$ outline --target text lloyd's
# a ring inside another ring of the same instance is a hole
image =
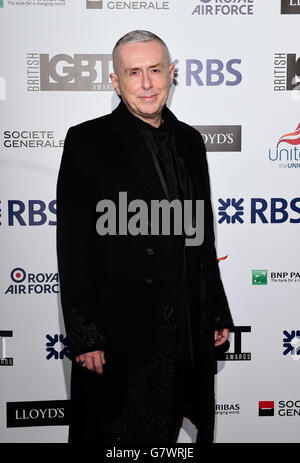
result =
[[[45,419],[64,418],[65,415],[64,408],[48,408],[44,409],[33,409],[29,410],[29,411],[24,409],[20,410],[15,410],[15,419],[17,420],[40,419]]]

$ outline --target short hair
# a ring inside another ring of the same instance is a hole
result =
[[[116,53],[119,46],[123,44],[129,43],[142,42],[157,41],[165,48],[167,55],[169,63],[171,62],[169,51],[167,46],[165,42],[159,37],[155,34],[149,31],[143,30],[133,30],[135,31],[128,32],[117,41],[113,49],[112,55],[113,61],[113,66],[115,71],[116,67]]]

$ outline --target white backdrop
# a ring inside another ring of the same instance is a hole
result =
[[[300,346],[299,293],[300,284],[299,235],[300,212],[299,167],[300,132],[298,128],[300,96],[299,24],[300,0],[214,0],[124,1],[49,0],[41,1],[1,0],[0,5],[1,38],[0,91],[1,126],[0,133],[1,159],[1,250],[0,375],[0,442],[67,442],[70,364],[65,343],[65,332],[60,308],[55,243],[55,188],[65,134],[70,125],[108,113],[117,105],[118,99],[110,89],[108,75],[111,68],[111,51],[118,38],[132,29],[149,29],[166,40],[177,69],[176,83],[173,87],[168,104],[179,119],[198,127],[207,144],[215,220],[217,253],[220,258],[219,266],[237,330],[231,334],[229,350],[224,360],[219,360],[216,378],[216,424],[215,443],[299,442],[300,397],[299,388]],[[185,419],[177,442],[195,442],[195,427]]]

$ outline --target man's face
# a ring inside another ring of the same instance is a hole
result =
[[[160,125],[160,120],[161,112],[166,102],[174,74],[174,65],[169,63],[167,53],[164,47],[157,40],[146,42],[127,43],[120,45],[117,50],[116,65],[115,73],[110,74],[114,88],[120,97],[121,96],[129,111],[137,117],[155,126]]]

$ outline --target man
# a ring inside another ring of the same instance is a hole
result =
[[[205,148],[202,138],[196,130],[178,120],[165,105],[173,81],[174,69],[165,43],[158,36],[146,31],[132,31],[118,41],[113,50],[114,71],[111,75],[112,83],[121,100],[119,105],[111,114],[82,123],[68,130],[57,185],[57,246],[62,306],[72,363],[71,391],[72,415],[68,442],[174,442],[183,416],[187,416],[197,427],[197,442],[213,441],[215,347],[224,343],[233,324],[219,273],[214,244],[213,220]],[[149,207],[152,200],[204,201],[204,242],[197,246],[187,246],[183,235],[152,234],[153,223],[148,219],[148,234],[130,234],[125,232],[101,234],[96,226],[100,212],[99,200],[119,206],[120,192],[126,192],[128,202],[140,199]]]

